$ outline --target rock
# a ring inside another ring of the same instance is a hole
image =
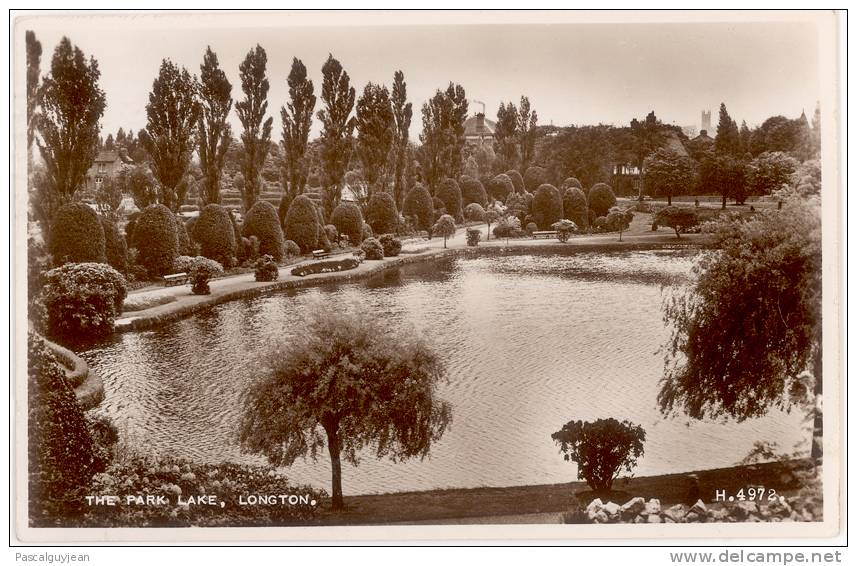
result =
[[[699,498],[691,507],[690,511],[694,512],[700,515],[706,515],[707,509],[705,503]]]
[[[595,498],[586,508],[586,513],[587,517],[590,521],[594,521],[596,516],[601,510],[603,504],[600,498]]]
[[[655,498],[651,498],[645,505],[645,510],[643,511],[647,514],[659,514],[661,511],[661,505],[659,500]]]
[[[663,522],[666,524],[673,524],[676,522],[666,515],[663,519]]]
[[[661,517],[659,515],[655,514],[650,514],[647,519],[647,523],[661,523],[662,521]]]
[[[684,518],[685,522],[689,523],[693,523],[704,522],[700,519],[705,516],[703,516],[692,510],[686,514]]]
[[[682,521],[687,513],[684,505],[680,504],[677,504],[662,512],[663,514],[671,519],[675,522],[682,522]]]
[[[619,505],[613,502],[608,502],[603,505],[601,509],[612,519],[614,518],[618,518],[620,507]]]
[[[647,518],[642,515],[638,515],[634,518],[633,522],[636,524],[645,523],[647,522]]]
[[[604,511],[600,510],[593,515],[592,522],[596,523],[601,524],[609,522],[608,515]]]
[[[644,498],[640,497],[634,497],[620,507],[620,513],[623,519],[629,519],[641,513],[645,509],[646,505]]]
[[[744,509],[747,513],[752,514],[757,514],[759,511],[759,507],[755,501],[739,501],[736,506],[738,508]]]

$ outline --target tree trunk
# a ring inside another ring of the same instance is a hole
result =
[[[343,510],[344,506],[342,490],[341,473],[340,445],[338,435],[338,426],[334,424],[324,426],[327,434],[329,452],[331,461],[332,475],[332,510]]]
[[[444,246],[445,250],[447,246],[447,238],[448,237],[444,236]]]
[[[722,197],[722,204],[721,209],[724,210],[726,209],[727,198],[725,194]]]
[[[670,193],[667,195],[668,199],[668,206],[671,206],[671,193]]]

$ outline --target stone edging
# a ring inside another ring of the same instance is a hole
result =
[[[96,372],[90,371],[87,362],[66,348],[48,340],[44,339],[46,345],[56,357],[65,370],[68,383],[73,390],[79,404],[84,411],[94,408],[104,399],[104,391],[103,382]]]

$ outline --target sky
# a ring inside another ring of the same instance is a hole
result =
[[[421,129],[420,106],[438,90],[452,81],[462,84],[470,101],[470,115],[481,110],[484,101],[488,119],[495,118],[500,101],[518,101],[522,95],[528,96],[541,124],[568,125],[604,124],[625,125],[653,110],[663,122],[699,128],[701,110],[711,110],[716,125],[719,104],[724,101],[732,117],[753,126],[776,114],[796,118],[804,109],[810,118],[820,94],[817,33],[815,25],[801,22],[684,23],[597,23],[454,25],[369,25],[371,18],[361,18],[360,25],[294,26],[280,16],[249,24],[223,14],[214,27],[201,26],[198,18],[174,19],[166,26],[149,16],[130,16],[118,18],[75,17],[65,20],[35,18],[17,22],[24,29],[33,29],[43,46],[42,71],[47,72],[53,50],[63,35],[98,61],[107,103],[101,126],[104,136],[121,128],[138,130],[145,126],[148,95],[162,59],[168,58],[197,75],[206,46],[212,47],[233,86],[233,99],[241,98],[238,65],[257,42],[267,51],[270,88],[268,114],[274,117],[274,141],[281,139],[280,107],[288,100],[286,79],[294,56],[304,61],[320,100],[321,66],[331,52],[349,74],[358,96],[368,81],[391,85],[394,71],[403,70],[414,112],[411,135],[414,140]],[[230,118],[235,133],[241,130],[234,108]],[[315,118],[313,134],[321,127]]]

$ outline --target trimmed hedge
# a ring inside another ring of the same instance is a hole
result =
[[[396,232],[398,229],[398,213],[393,196],[386,192],[380,191],[376,191],[370,198],[366,208],[366,221],[372,228],[375,234],[379,234]]]
[[[175,217],[171,211],[166,206],[159,204],[153,204],[144,209],[136,221],[133,233],[134,242],[133,246],[138,250],[138,261],[148,272],[150,276],[156,277],[169,273],[176,258],[179,254],[178,238]]]
[[[419,230],[429,230],[434,220],[434,211],[433,200],[427,189],[422,184],[418,183],[406,194],[403,205],[403,214],[414,219],[415,227]]]
[[[215,260],[227,268],[233,266],[236,253],[236,245],[233,226],[228,212],[222,205],[210,204],[203,208],[193,228],[194,240],[200,245],[200,255]]]
[[[127,295],[127,285],[123,276],[113,268],[106,264],[91,262],[87,263],[70,263],[48,271],[45,275],[45,283],[42,296],[46,310],[49,333],[64,343],[68,343],[100,337],[108,334],[112,331],[115,318],[122,313],[122,305]]]
[[[379,239],[383,249],[383,257],[394,257],[398,256],[402,248],[402,242],[392,234],[384,234]]]
[[[563,194],[563,209],[564,217],[574,222],[578,229],[585,229],[588,225],[588,206],[586,197],[582,189],[574,187],[568,187]]]
[[[365,258],[369,260],[380,260],[384,258],[384,249],[379,240],[373,237],[370,237],[363,241],[361,245],[361,249],[365,254]]]
[[[285,237],[295,242],[300,248],[302,253],[308,253],[316,249],[318,244],[320,228],[316,207],[312,200],[306,195],[300,195],[291,202],[285,221]]]
[[[277,263],[283,259],[285,239],[280,223],[277,211],[272,204],[261,199],[248,211],[242,227],[243,236],[249,238],[254,235],[259,241],[259,254],[272,256]]]
[[[574,188],[583,189],[581,182],[577,178],[573,177],[567,177],[562,183],[561,188],[563,189]]]
[[[525,192],[525,187],[524,180],[521,174],[516,170],[512,169],[505,173],[510,179],[512,181],[515,192]]]
[[[530,166],[525,172],[523,176],[524,187],[527,192],[533,192],[542,185],[548,183],[548,176],[547,172],[543,167],[535,166]]]
[[[476,203],[470,203],[465,207],[464,212],[464,216],[466,220],[471,221],[476,221],[480,222],[485,221],[486,213],[484,209],[480,204]]]
[[[535,222],[540,230],[550,230],[551,225],[563,218],[563,202],[559,192],[553,185],[547,184],[542,184],[536,191],[533,198],[531,213]]]
[[[301,251],[297,243],[291,240],[286,240],[285,244],[285,248],[286,252],[289,257],[296,257],[301,255]]]
[[[362,230],[363,220],[362,213],[359,207],[352,203],[340,203],[333,211],[331,217],[331,221],[341,235],[347,236],[351,244],[358,247],[362,241]]]
[[[492,179],[490,184],[487,188],[488,192],[492,198],[505,202],[509,194],[514,193],[515,189],[514,185],[510,177],[505,174],[499,174]]]
[[[349,270],[357,267],[360,263],[356,258],[347,258],[346,259],[322,261],[296,267],[291,270],[292,275],[301,277],[312,274],[325,273]]]
[[[128,247],[125,239],[115,222],[106,216],[99,216],[104,234],[105,246],[105,252],[107,263],[122,274],[128,273]]]
[[[605,183],[597,183],[589,190],[588,199],[589,208],[595,213],[596,217],[602,217],[607,215],[610,209],[616,205],[617,199],[610,186]]]
[[[447,214],[448,214],[458,221],[462,218],[462,196],[460,188],[457,182],[452,179],[447,178],[440,182],[435,195],[443,204]]]
[[[55,264],[93,262],[107,263],[107,259],[105,251],[105,237],[103,228],[98,215],[93,209],[82,203],[71,203],[63,206],[58,210],[51,225],[49,251],[52,255]]]
[[[466,208],[469,204],[476,203],[483,207],[487,206],[488,198],[488,194],[480,181],[469,176],[463,175],[458,182],[461,190],[462,200],[462,205]]]

